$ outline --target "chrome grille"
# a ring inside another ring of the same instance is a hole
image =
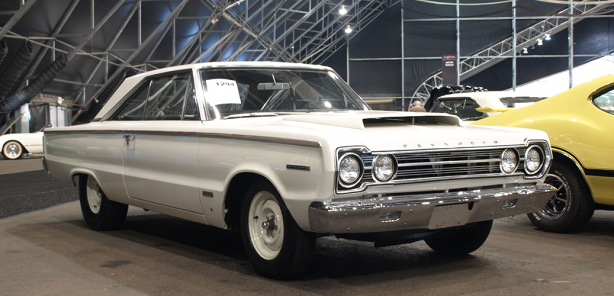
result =
[[[445,177],[461,175],[473,175],[499,173],[499,168],[500,156],[504,149],[492,149],[488,150],[462,151],[440,152],[431,152],[404,154],[394,154],[397,160],[399,166],[396,178],[398,180],[421,178]]]
[[[540,141],[527,144],[530,145],[537,144],[545,151],[548,161],[539,174],[532,176],[527,176],[524,169],[524,156],[528,145],[469,149],[465,148],[454,151],[453,148],[427,151],[408,151],[372,152],[360,147],[352,147],[337,149],[337,155],[338,159],[346,153],[351,152],[359,156],[364,164],[364,172],[360,181],[351,188],[343,187],[338,183],[336,191],[339,193],[356,192],[373,185],[390,184],[396,184],[453,179],[505,176],[500,167],[501,155],[506,148],[513,148],[518,152],[519,160],[518,168],[512,175],[525,175],[525,178],[540,178],[548,170],[551,155],[550,148],[546,142]],[[394,156],[398,165],[396,175],[389,181],[383,183],[376,180],[373,176],[373,159],[380,154],[385,154]]]

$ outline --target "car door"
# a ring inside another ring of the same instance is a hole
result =
[[[197,131],[200,127],[200,114],[196,105],[192,76],[190,72],[176,72],[152,78],[135,94],[132,101],[126,103],[118,113],[118,118],[125,121],[123,132],[124,142],[123,159],[124,163],[123,176],[126,190],[130,198],[195,213],[202,214],[198,191],[197,155],[198,145]]]

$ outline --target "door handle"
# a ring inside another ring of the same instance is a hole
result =
[[[134,141],[135,139],[135,135],[124,135],[125,141],[126,139],[126,144],[129,145],[130,143],[130,141]]]

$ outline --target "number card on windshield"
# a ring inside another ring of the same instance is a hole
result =
[[[206,81],[206,85],[207,89],[206,94],[206,98],[209,103],[213,105],[228,104],[241,104],[241,100],[239,94],[237,82],[233,80],[223,79],[211,79]]]

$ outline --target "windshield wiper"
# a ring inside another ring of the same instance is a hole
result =
[[[252,113],[247,113],[233,114],[223,117],[225,119],[241,118],[250,117],[260,117],[273,116],[277,116],[280,114],[273,112],[256,112]]]

